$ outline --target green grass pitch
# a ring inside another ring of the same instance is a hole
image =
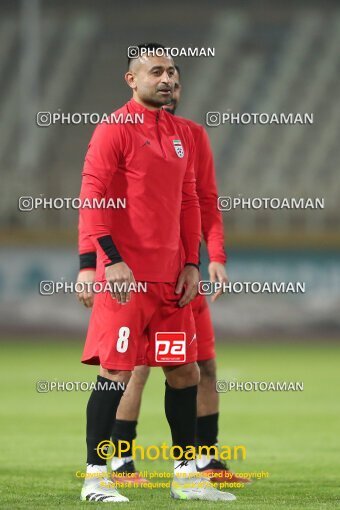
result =
[[[304,392],[231,392],[220,395],[220,443],[228,445],[244,444],[247,449],[247,460],[231,462],[232,470],[239,472],[262,471],[269,472],[269,478],[257,481],[247,488],[231,490],[238,496],[237,501],[216,503],[175,501],[170,499],[168,489],[125,489],[120,491],[130,498],[129,509],[197,508],[208,509],[230,505],[235,509],[253,510],[292,509],[330,509],[340,507],[340,401],[339,397],[340,379],[339,361],[340,347],[334,345],[296,344],[285,345],[279,344],[264,345],[260,343],[250,345],[218,345],[218,378],[254,381],[304,381]],[[90,504],[79,502],[81,480],[76,478],[75,473],[84,470],[85,452],[84,443],[86,392],[65,392],[37,393],[35,387],[36,380],[81,381],[95,380],[96,368],[81,365],[79,361],[83,342],[64,342],[48,339],[47,343],[9,340],[2,344],[1,395],[1,485],[0,508],[13,509],[62,508],[73,509]],[[170,443],[170,436],[163,410],[164,385],[162,371],[154,369],[146,388],[138,429],[140,445]],[[171,471],[171,461],[138,461],[137,468],[152,471]],[[90,507],[103,506],[91,502]]]

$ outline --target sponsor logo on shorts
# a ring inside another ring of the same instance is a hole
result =
[[[157,332],[155,340],[155,362],[165,362],[169,363],[184,362],[186,361],[186,336],[185,332]]]

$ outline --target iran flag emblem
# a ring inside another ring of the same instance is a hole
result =
[[[180,140],[173,140],[173,144],[177,155],[179,158],[183,158],[184,156],[184,150],[182,144]]]

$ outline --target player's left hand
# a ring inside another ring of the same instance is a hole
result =
[[[216,262],[210,262],[208,269],[210,280],[213,283],[218,282],[223,283],[227,283],[228,281],[228,277],[226,272],[225,267],[222,263]],[[212,295],[211,300],[213,302],[214,302],[219,298],[222,293],[222,289],[221,289],[216,292],[216,293]]]
[[[175,293],[181,295],[184,289],[184,293],[178,303],[180,307],[184,307],[192,301],[198,293],[199,273],[198,269],[194,266],[188,265],[183,268],[178,278]]]

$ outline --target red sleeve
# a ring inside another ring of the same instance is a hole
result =
[[[81,221],[79,219],[78,232],[78,250],[79,254],[94,252],[96,251],[96,247],[95,245],[89,236],[84,232],[84,228]]]
[[[97,250],[95,246],[91,240],[91,238],[82,231],[81,228],[80,223],[78,233],[79,233],[78,238],[78,250],[79,254],[84,253],[90,253]]]
[[[96,267],[96,247],[91,239],[84,230],[84,227],[82,219],[82,214],[79,214],[78,231],[78,243],[79,263],[80,270],[95,269]]]
[[[200,138],[196,142],[196,168],[197,192],[199,199],[201,213],[202,229],[205,242],[206,242],[210,261],[221,262],[223,265],[226,261],[226,254],[224,248],[224,236],[222,216],[217,207],[217,199],[218,197],[214,164],[212,151],[207,133],[202,126]]]
[[[104,237],[106,246],[110,243],[109,248],[114,247],[114,243],[111,236],[111,228],[108,219],[107,210],[103,207],[86,207],[86,202],[91,203],[95,200],[99,202],[108,198],[108,191],[112,178],[118,167],[120,148],[120,135],[118,127],[113,124],[104,123],[97,126],[91,139],[85,159],[82,175],[82,182],[80,196],[83,206],[79,210],[79,234],[81,238],[82,247],[91,243],[95,246],[97,253],[102,256],[105,265],[112,263],[112,259],[108,255],[108,251],[102,247],[101,241]]]
[[[185,263],[189,263],[197,265],[199,264],[199,250],[201,234],[201,222],[199,204],[196,188],[196,183],[194,167],[195,153],[195,149],[193,137],[191,132],[188,127],[188,148],[189,152],[187,168],[184,178],[182,192],[181,225],[181,237],[185,254]]]

